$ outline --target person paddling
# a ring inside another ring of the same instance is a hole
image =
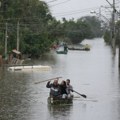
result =
[[[59,97],[60,93],[60,85],[58,83],[58,79],[55,79],[53,83],[50,83],[50,81],[47,82],[46,87],[49,88],[50,88],[50,97]]]

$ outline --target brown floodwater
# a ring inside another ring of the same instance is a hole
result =
[[[0,69],[0,120],[120,120],[120,82],[118,64],[118,48],[116,54],[117,55],[113,56],[111,48],[105,44],[103,38],[99,38],[92,40],[86,40],[82,43],[91,45],[91,51],[71,51],[69,50],[67,55],[60,54],[56,54],[53,50],[50,54],[45,56],[41,60],[27,61],[32,64],[41,65],[48,65],[52,67],[52,69],[47,71],[37,70],[21,71],[11,72],[6,69]],[[49,94],[49,90],[46,86],[46,82],[35,84],[35,82],[46,80],[50,78],[59,77],[57,76],[62,76],[62,80],[61,78],[60,81],[67,78],[71,79],[71,83],[76,91],[87,96],[87,98],[84,98],[77,94],[73,92],[74,95],[73,104],[69,105],[61,106],[49,106],[47,102],[47,98]]]

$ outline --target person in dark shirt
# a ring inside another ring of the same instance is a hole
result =
[[[66,88],[67,90],[66,82],[63,80],[60,85],[60,93],[62,98],[66,98],[67,97],[67,93]]]
[[[50,97],[59,97],[60,93],[60,86],[59,88],[60,85],[58,83],[58,79],[55,79],[53,83],[49,83],[51,82],[49,81],[46,86],[48,88],[50,88]]]

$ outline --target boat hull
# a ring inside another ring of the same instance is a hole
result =
[[[66,99],[60,98],[56,98],[48,97],[47,101],[48,99],[48,104],[51,105],[61,105],[72,104],[73,102],[73,97],[69,98],[64,98]]]
[[[67,48],[70,50],[74,50],[85,51],[90,51],[90,48]]]
[[[67,54],[67,51],[56,51],[57,54]]]

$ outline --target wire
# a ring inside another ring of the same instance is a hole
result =
[[[58,15],[61,14],[68,14],[81,12],[89,11],[94,9],[95,10],[99,9],[99,7],[95,7],[91,8],[83,9],[72,11],[70,11],[62,13],[53,13]]]
[[[54,2],[59,0],[52,0],[47,2],[48,3]]]
[[[71,0],[66,0],[66,1],[58,3],[54,5],[49,6],[49,7],[53,7],[58,5],[63,4]]]
[[[55,18],[56,17],[65,16],[69,16],[74,14],[78,14],[86,12],[87,12],[91,13],[89,12],[94,9],[95,10],[100,9],[97,7],[93,8],[90,8],[81,10],[73,11],[62,13],[54,13]]]

